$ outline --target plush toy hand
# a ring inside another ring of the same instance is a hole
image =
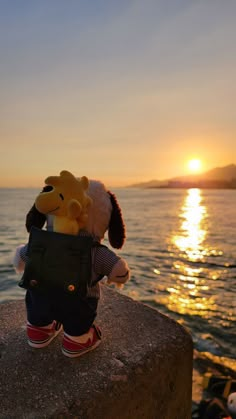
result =
[[[75,199],[71,199],[68,203],[67,214],[69,219],[75,219],[79,217],[82,209],[81,204]]]
[[[227,406],[229,411],[232,416],[232,418],[236,418],[236,392],[231,393],[228,397],[227,404]]]
[[[87,212],[84,211],[80,203],[75,199],[71,199],[68,204],[67,210],[67,214],[68,218],[77,222],[78,228],[79,230],[85,226],[87,222],[88,216]]]
[[[25,262],[22,258],[21,255],[21,251],[24,247],[25,249],[25,245],[21,245],[17,247],[15,253],[13,260],[13,265],[16,272],[19,273],[23,272],[25,267]]]
[[[128,281],[130,277],[130,273],[129,268],[125,260],[123,259],[119,259],[119,260],[114,266],[111,272],[108,277],[107,283],[109,284],[111,283],[115,283],[118,288],[123,288],[123,285]]]

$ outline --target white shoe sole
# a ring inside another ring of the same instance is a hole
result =
[[[28,343],[30,347],[38,349],[46,347],[55,339],[62,330],[62,324],[58,331],[55,331],[55,332],[52,337],[47,340],[40,343],[38,343],[35,341],[28,339]]]
[[[87,349],[80,352],[72,352],[68,351],[62,347],[62,351],[63,355],[64,355],[70,358],[74,358],[79,357],[86,353],[91,351],[99,346],[101,342],[101,340],[98,340],[94,345]]]

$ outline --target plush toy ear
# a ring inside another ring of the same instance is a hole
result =
[[[61,178],[62,177],[66,176],[64,177],[74,178],[74,175],[70,172],[66,170],[62,170],[60,173]]]
[[[86,190],[88,189],[89,185],[89,181],[87,177],[86,176],[82,176],[80,180],[83,186],[83,189]]]
[[[45,179],[45,184],[47,185],[51,185],[56,186],[60,184],[62,179],[60,178],[64,178],[75,179],[75,177],[69,172],[65,170],[64,170],[60,172],[60,176],[50,176]]]
[[[58,176],[50,176],[45,179],[45,183],[46,185],[50,185],[57,186],[59,183],[60,185],[60,177]]]
[[[34,204],[26,216],[26,228],[29,233],[30,231],[32,226],[34,226],[40,229],[42,228],[46,221],[46,216],[38,211],[35,206]]]
[[[112,211],[110,220],[108,228],[108,235],[109,241],[112,247],[118,249],[120,249],[123,245],[125,241],[126,236],[125,233],[125,227],[124,222],[122,216],[121,209],[114,194],[109,191],[108,192],[110,198],[112,206]]]

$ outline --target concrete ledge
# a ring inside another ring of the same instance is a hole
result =
[[[189,419],[191,415],[192,361],[192,339],[183,327],[153,309],[111,290],[104,286],[99,310],[98,323],[102,329],[103,339],[102,344],[95,350],[78,359],[68,359],[60,352],[61,335],[46,348],[39,350],[32,349],[27,344],[25,334],[25,309],[23,301],[16,301],[0,305],[0,419],[69,418],[100,419]]]

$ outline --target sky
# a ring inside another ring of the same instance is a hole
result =
[[[201,159],[203,172],[215,167],[236,163],[236,120],[235,116],[236,88],[235,78],[236,60],[236,0],[56,0],[0,0],[0,187],[22,187],[41,186],[48,175],[59,175],[61,170],[68,170],[77,176],[85,175],[92,179],[100,179],[109,186],[122,186],[153,179],[164,179],[187,174],[189,170],[186,163],[192,158]]]

